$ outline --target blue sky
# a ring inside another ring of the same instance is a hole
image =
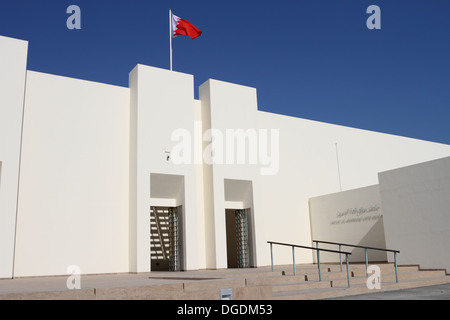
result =
[[[174,70],[194,75],[196,88],[210,78],[249,86],[257,88],[259,109],[271,112],[364,129],[450,144],[450,0],[315,0],[241,1],[193,0],[189,1],[111,0],[1,0],[0,5],[0,35],[29,40],[28,69],[48,73],[128,87],[128,74],[137,63],[169,69],[169,38],[168,11],[170,7],[176,15],[189,21],[203,31],[202,36],[194,40],[187,37],[177,37],[174,41]],[[81,30],[70,30],[66,28],[67,7],[74,4],[81,8]],[[381,30],[370,30],[366,27],[367,9],[372,4],[381,8]]]

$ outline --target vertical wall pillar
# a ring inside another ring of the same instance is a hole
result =
[[[198,223],[196,193],[196,169],[193,157],[182,163],[173,162],[175,155],[169,153],[181,142],[184,137],[187,145],[193,141],[195,117],[195,105],[192,75],[141,65],[137,65],[130,74],[130,165],[130,272],[151,272],[150,255],[150,237],[151,175],[160,173],[184,177],[184,212],[185,264],[186,270],[198,269]]]
[[[200,86],[199,98],[202,104],[202,118],[204,118],[204,129],[210,129],[214,131],[215,138],[220,137],[217,142],[207,141],[206,145],[212,144],[216,156],[213,160],[211,165],[204,164],[205,216],[207,268],[227,268],[226,222],[225,215],[226,205],[224,183],[226,179],[257,181],[260,175],[259,164],[250,161],[250,152],[258,147],[258,137],[259,129],[257,115],[257,100],[256,89],[248,87],[210,79]],[[258,210],[253,205],[252,224],[254,232],[252,239],[255,253],[252,257],[254,264],[257,265],[257,250],[267,250],[265,242],[261,241],[263,227]],[[244,163],[238,159],[238,143],[243,143],[248,154],[242,155],[245,159]],[[258,193],[254,193],[253,197],[258,197]]]
[[[20,165],[20,160],[22,127],[26,74],[27,54],[28,43],[26,41],[18,40],[0,36],[0,156],[1,167],[0,180],[0,278],[13,278],[14,253],[16,222]]]

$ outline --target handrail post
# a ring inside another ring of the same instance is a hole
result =
[[[296,276],[296,270],[295,251],[295,247],[300,248],[312,250],[317,250],[317,260],[319,276],[319,281],[322,281],[322,277],[320,261],[320,251],[324,251],[328,252],[339,253],[340,257],[341,269],[342,271],[342,254],[346,254],[347,266],[347,274],[349,285],[350,285],[348,261],[348,255],[352,254],[349,252],[344,252],[340,250],[339,251],[328,249],[323,248],[319,248],[319,242],[316,241],[316,246],[314,247],[291,244],[268,241],[266,242],[270,244],[271,268],[272,272],[274,272],[274,264],[273,249],[273,245],[290,246],[292,247],[293,271],[293,275]]]
[[[317,250],[317,257],[318,265],[319,277],[319,281],[322,281],[321,275],[320,260],[320,250]],[[318,241],[316,244],[316,248],[318,249]]]
[[[346,254],[346,260],[347,272],[348,288],[350,288],[350,282],[349,269],[349,265],[348,254]]]
[[[342,257],[341,253],[339,253],[340,263],[340,270],[342,273]],[[339,245],[339,251],[343,251],[341,249],[341,245]]]
[[[293,263],[293,273],[295,277],[296,273],[296,268],[295,259],[295,255],[294,251],[295,247],[293,246],[292,245],[292,249]]]
[[[368,257],[367,248],[365,248],[365,255],[366,271],[366,277],[368,277]]]
[[[273,273],[274,270],[273,255],[273,247],[272,249],[273,244],[271,243],[270,244],[271,261],[271,269]]]
[[[397,259],[397,252],[394,252],[394,259],[395,271],[396,279],[396,283],[398,283],[398,274]]]

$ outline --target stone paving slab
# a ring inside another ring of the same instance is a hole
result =
[[[450,300],[450,284],[443,284],[441,285],[429,286],[413,288],[401,290],[397,290],[381,292],[377,292],[366,294],[348,296],[340,297],[336,297],[325,299],[328,300]]]

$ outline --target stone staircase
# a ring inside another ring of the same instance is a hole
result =
[[[349,270],[351,275],[350,280],[350,289],[348,285],[346,268],[345,264],[341,273],[340,266],[335,264],[322,264],[321,274],[322,281],[319,281],[319,277],[317,265],[296,265],[296,276],[293,275],[292,266],[276,267],[274,272],[269,271],[264,274],[252,274],[240,275],[246,277],[246,286],[272,286],[272,300],[295,300],[320,299],[378,292],[380,291],[397,290],[450,283],[450,277],[446,275],[445,270],[429,271],[420,271],[418,266],[398,266],[398,273],[399,282],[396,284],[395,270],[394,265],[390,263],[379,263],[381,274],[381,289],[369,289],[367,285],[366,268],[365,264],[350,264]]]

